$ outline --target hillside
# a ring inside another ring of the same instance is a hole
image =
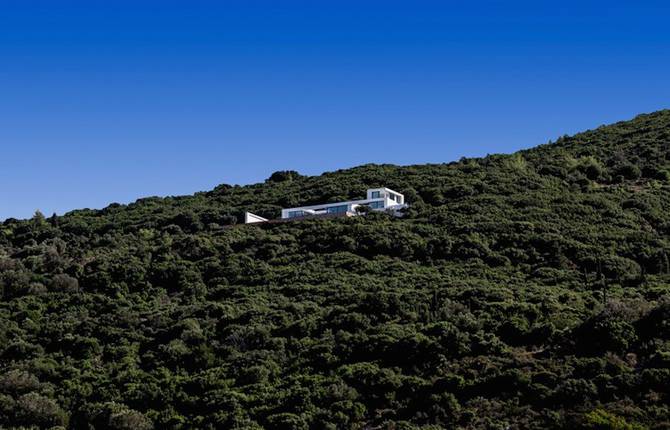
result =
[[[276,172],[264,183],[247,186],[222,186],[193,196],[143,199],[129,205],[112,205],[102,210],[81,210],[57,217],[4,221],[0,229],[0,427],[20,426],[110,429],[264,428],[273,429],[553,429],[670,429],[670,111],[666,110],[589,131],[529,150],[450,163],[412,166],[368,165],[307,178],[294,172]],[[412,206],[402,220],[378,213],[360,217],[232,227],[245,210],[275,218],[282,207],[358,198],[373,186],[386,186],[404,193]]]

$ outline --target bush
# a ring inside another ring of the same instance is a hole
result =
[[[637,424],[629,423],[623,418],[617,416],[602,409],[596,409],[584,415],[584,428],[592,430],[645,430],[647,427]]]
[[[25,371],[16,369],[18,370],[11,370],[5,373],[0,376],[0,392],[11,394],[13,395],[20,394],[36,390],[40,386],[38,378],[34,375]]]
[[[130,409],[127,409],[111,414],[109,418],[109,425],[110,429],[119,430],[149,430],[153,429],[153,424],[150,419],[149,419],[141,413]]]
[[[641,170],[636,164],[626,163],[619,166],[616,170],[615,174],[623,177],[624,179],[633,180],[639,179],[641,176]]]
[[[298,415],[290,413],[279,413],[281,414],[270,415],[267,419],[267,424],[266,428],[273,430],[307,430],[308,426],[304,420]]]
[[[79,292],[79,284],[78,280],[66,274],[56,274],[52,279],[49,285],[49,291],[66,292]]]
[[[657,170],[653,177],[658,180],[666,182],[670,182],[670,170],[666,169],[661,169]]]
[[[40,427],[44,427],[63,426],[67,425],[68,419],[67,415],[54,400],[33,392],[23,395],[18,398],[16,406],[17,408],[16,413],[18,421],[26,425],[34,425]]]
[[[588,320],[575,330],[575,338],[577,341],[578,352],[585,354],[601,354],[606,351],[612,351],[620,354],[626,352],[637,339],[637,335],[634,326],[619,315],[612,312],[604,311],[604,312]]]

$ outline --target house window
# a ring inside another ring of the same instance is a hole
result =
[[[389,194],[389,198],[392,200],[396,201],[396,196],[393,194]]]
[[[341,205],[337,206],[332,206],[327,208],[327,213],[332,214],[346,213],[348,210],[348,205]]]
[[[384,204],[383,201],[374,201],[376,202],[371,202],[369,205],[370,208],[375,209],[379,209],[384,208]]]
[[[378,191],[373,191],[371,194],[371,198],[373,199],[380,198],[380,192]]]
[[[303,211],[299,210],[295,211],[289,211],[288,213],[288,217],[291,218],[299,217],[303,216]]]

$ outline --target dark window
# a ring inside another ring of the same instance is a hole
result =
[[[371,198],[373,199],[378,198],[380,198],[380,192],[378,191],[373,191],[371,194]]]
[[[374,201],[376,202],[371,202],[369,205],[370,208],[375,209],[379,209],[384,208],[384,204],[383,201]]]
[[[288,217],[290,218],[299,217],[303,216],[303,211],[299,210],[297,211],[289,211],[288,213]]]
[[[343,213],[347,212],[348,208],[348,205],[339,205],[341,206],[336,206],[328,207],[327,209],[327,213],[331,214],[334,213]]]

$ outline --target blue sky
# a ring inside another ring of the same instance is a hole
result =
[[[212,188],[219,183],[251,183],[265,180],[274,170],[295,169],[306,175],[369,163],[407,164],[450,161],[461,157],[513,151],[641,113],[670,107],[670,7],[660,2],[552,2],[346,1],[123,1],[74,1],[0,0],[0,218],[30,216],[37,208],[48,215],[82,207],[101,208],[112,202],[126,203],[143,196],[188,194]]]

